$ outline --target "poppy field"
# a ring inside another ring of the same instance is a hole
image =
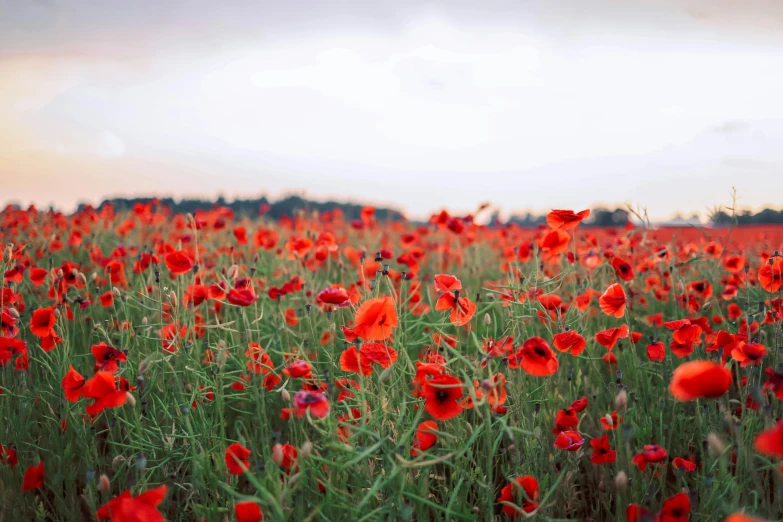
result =
[[[778,348],[783,340],[783,227],[657,228],[646,225],[605,228],[589,227],[589,211],[552,210],[540,228],[478,225],[472,217],[437,213],[425,223],[378,220],[369,206],[353,221],[337,210],[273,220],[263,215],[242,216],[220,207],[181,216],[152,201],[122,213],[107,205],[71,214],[7,207],[0,216],[3,278],[0,355],[0,521],[377,521],[488,521],[499,520],[668,522],[782,520],[783,508],[783,362]]]

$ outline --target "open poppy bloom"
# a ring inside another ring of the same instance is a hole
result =
[[[605,416],[600,418],[600,422],[603,428],[608,431],[616,430],[619,426],[622,421],[622,417],[618,416],[616,410],[613,410],[611,414]]]
[[[93,399],[93,403],[87,406],[86,410],[87,414],[93,416],[97,415],[107,408],[116,408],[125,404],[127,400],[128,392],[122,389],[118,389],[116,379],[112,373],[104,371],[98,371],[95,375],[87,381],[82,389],[82,396],[86,398]]]
[[[45,478],[44,465],[42,461],[36,466],[30,466],[25,472],[23,480],[23,493],[33,489],[39,489],[43,487]]]
[[[690,497],[684,493],[677,493],[663,502],[663,504],[657,520],[660,522],[687,522],[691,519],[689,515],[691,508]]]
[[[447,420],[457,416],[464,410],[459,400],[463,397],[463,384],[458,378],[445,374],[437,375],[425,381],[422,390],[422,395],[425,399],[425,410],[437,420]]]
[[[163,515],[158,511],[158,507],[164,500],[167,490],[167,486],[163,485],[133,497],[131,492],[126,490],[120,495],[111,499],[96,512],[95,517],[99,520],[113,522],[130,522],[134,521],[155,522],[165,522]]]
[[[234,443],[229,445],[225,452],[225,462],[230,474],[235,475],[240,475],[246,472],[250,466],[248,458],[251,454],[251,451],[239,443]]]
[[[689,460],[683,459],[680,457],[676,457],[672,460],[672,464],[675,469],[679,469],[689,473],[695,470],[697,466],[696,466],[695,462]]]
[[[81,397],[83,387],[85,383],[85,378],[74,369],[71,365],[68,374],[66,374],[61,383],[63,388],[66,400],[70,402],[77,402]]]
[[[691,361],[681,365],[674,370],[669,387],[671,394],[679,401],[689,401],[701,398],[718,398],[728,391],[732,381],[731,371],[723,365],[709,361]]]
[[[99,343],[101,344],[91,346],[91,352],[95,358],[95,362],[94,371],[118,372],[118,362],[126,362],[127,358],[126,354],[116,348],[109,346],[104,342]]]
[[[391,336],[393,329],[398,326],[398,318],[395,303],[391,297],[386,295],[381,297],[370,299],[364,302],[356,312],[354,319],[356,326],[353,328],[353,332],[362,339],[380,341],[384,340]]]
[[[667,458],[668,452],[663,448],[654,444],[649,445],[644,445],[643,451],[635,455],[632,459],[632,463],[637,466],[640,471],[644,471],[648,464],[662,462]]]
[[[582,335],[575,331],[565,331],[557,334],[553,336],[553,344],[556,349],[561,352],[570,352],[574,357],[579,355],[586,349],[586,341]]]
[[[783,285],[783,257],[770,258],[770,262],[763,264],[758,270],[757,275],[759,282],[764,290],[771,293],[774,293],[779,291]]]
[[[431,447],[437,442],[437,426],[436,421],[423,421],[417,428],[414,438],[413,447],[410,452],[411,456],[417,456]]]
[[[624,324],[619,327],[612,328],[600,331],[596,333],[595,338],[597,342],[611,351],[616,345],[617,341],[621,338],[627,338],[629,334],[629,329],[627,325]]]
[[[569,234],[561,229],[553,229],[539,240],[538,245],[546,260],[563,253],[568,247],[571,238],[570,238]]]
[[[453,293],[449,292],[442,294],[436,303],[436,310],[440,311],[447,310],[451,310],[450,321],[457,326],[463,326],[469,322],[475,314],[477,308],[475,304],[466,297],[459,297],[459,290]]]
[[[54,328],[57,319],[53,308],[48,307],[46,308],[40,308],[34,311],[31,317],[30,324],[30,330],[32,334],[40,338],[46,338],[55,335]]]
[[[571,210],[553,210],[548,213],[546,217],[547,224],[553,229],[569,230],[575,228],[585,219],[590,216],[590,210],[588,209],[576,213]]]
[[[340,285],[333,285],[321,291],[316,295],[316,299],[319,304],[326,305],[331,305],[337,308],[341,308],[349,306],[351,302],[350,297],[346,289]]]
[[[309,379],[311,376],[312,366],[308,361],[301,359],[297,359],[288,363],[288,365],[282,370],[284,375],[293,378]]]
[[[621,285],[614,283],[608,287],[604,294],[599,299],[599,305],[602,311],[607,315],[619,318],[623,317],[625,313],[626,301],[626,295]]]
[[[258,298],[251,288],[231,288],[226,295],[226,300],[231,304],[238,306],[246,307],[252,305]]]
[[[650,361],[658,362],[662,362],[665,357],[665,345],[661,342],[653,342],[646,347],[646,352],[647,356]]]
[[[557,372],[559,366],[555,353],[550,347],[546,341],[539,337],[532,337],[527,340],[523,344],[509,360],[509,367],[514,368],[521,367],[524,371],[533,376],[544,377],[551,375]]]
[[[560,432],[557,436],[554,443],[555,448],[572,452],[581,448],[584,443],[584,440],[578,432],[569,430]]]
[[[257,503],[250,501],[240,502],[236,503],[234,510],[236,522],[260,522],[263,518],[263,512]]]
[[[192,270],[193,264],[193,260],[184,251],[178,250],[176,251],[172,251],[165,255],[164,262],[172,275],[177,276],[184,274]]]
[[[304,417],[308,411],[313,417],[322,418],[328,415],[330,407],[328,399],[324,393],[315,391],[301,390],[296,393],[294,397],[294,403],[297,409],[297,416]]]
[[[288,443],[284,444],[277,443],[273,446],[272,457],[273,461],[285,471],[289,473],[298,469],[297,461],[298,455],[298,451],[296,447]]]
[[[525,513],[531,513],[537,509],[539,505],[537,501],[540,494],[538,482],[533,476],[524,476],[517,478],[512,482],[502,488],[501,495],[497,501],[503,505],[502,509],[504,513],[511,516],[518,515]]]
[[[462,290],[462,285],[459,279],[452,275],[439,274],[434,276],[434,283],[436,291],[440,293],[447,293]]]
[[[607,435],[604,434],[601,438],[593,438],[590,442],[593,449],[593,453],[590,460],[593,464],[601,465],[614,463],[616,459],[616,450],[612,450]]]
[[[739,362],[741,367],[745,367],[749,365],[758,365],[767,352],[764,345],[757,343],[753,343],[739,342],[737,346],[731,350],[731,357],[738,362]]]

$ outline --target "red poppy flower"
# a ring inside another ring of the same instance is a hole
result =
[[[274,445],[272,453],[272,458],[275,463],[288,473],[298,468],[297,464],[298,452],[296,447],[290,444],[278,444],[280,443]]]
[[[554,445],[555,448],[572,452],[581,448],[584,443],[584,440],[578,432],[574,431],[564,431],[559,433],[555,440]]]
[[[297,414],[300,418],[305,416],[308,410],[313,417],[323,418],[328,415],[330,407],[328,399],[324,393],[316,391],[300,390],[294,395],[294,403],[297,409]]]
[[[558,368],[558,361],[555,354],[546,341],[539,337],[530,337],[523,345],[509,360],[509,367],[512,368],[520,367],[529,374],[534,376],[543,377],[551,375],[557,372]]]
[[[599,299],[599,305],[602,311],[607,315],[619,318],[623,317],[625,313],[626,301],[626,295],[621,285],[614,283],[608,287],[604,294]]]
[[[649,360],[656,362],[663,362],[665,355],[665,345],[661,342],[653,342],[647,346],[646,351]]]
[[[423,421],[417,428],[414,438],[413,448],[410,453],[412,457],[418,456],[421,452],[425,451],[434,445],[437,441],[437,426],[436,421]]]
[[[762,454],[779,458],[783,458],[783,419],[777,425],[760,433],[756,438],[754,442],[754,447],[758,452]]]
[[[739,342],[737,346],[730,352],[733,359],[739,362],[741,367],[745,367],[752,364],[757,366],[761,361],[761,360],[767,352],[764,345],[756,343],[751,343]]]
[[[450,375],[442,374],[433,377],[425,381],[422,390],[422,395],[425,399],[425,410],[437,420],[448,420],[460,414],[463,409],[459,401],[463,396],[463,383],[455,377]]]
[[[29,272],[29,278],[32,283],[36,286],[40,286],[44,284],[47,273],[48,273],[46,269],[36,267],[32,267]]]
[[[700,398],[716,398],[722,396],[730,388],[732,380],[731,371],[723,365],[708,361],[693,361],[682,364],[675,369],[669,387],[671,394],[679,401],[689,401]]]
[[[32,489],[39,489],[43,487],[45,478],[44,465],[42,461],[36,466],[30,466],[25,472],[23,480],[23,492],[26,492]]]
[[[133,498],[131,491],[125,491],[120,495],[111,499],[98,510],[95,515],[98,520],[114,522],[130,522],[134,521],[155,522],[165,522],[163,515],[158,511],[158,507],[164,500],[167,490],[167,486],[163,485],[145,492]]]
[[[571,238],[569,234],[561,229],[556,229],[549,232],[539,240],[538,245],[541,251],[546,259],[556,256],[566,251]]]
[[[282,371],[287,377],[309,379],[311,375],[312,367],[309,362],[301,359],[290,361],[288,364]]]
[[[601,438],[593,438],[590,442],[593,449],[593,453],[590,460],[593,464],[601,465],[614,463],[616,459],[616,450],[612,450],[607,435],[604,434]]]
[[[257,503],[250,501],[245,502],[238,502],[235,506],[234,510],[236,522],[259,522],[264,519],[262,511]]]
[[[231,304],[246,307],[251,305],[259,298],[253,292],[251,288],[231,288],[226,296],[226,300]]]
[[[586,218],[590,216],[590,210],[586,209],[577,213],[571,210],[553,210],[548,213],[546,217],[547,224],[553,229],[569,230],[575,228]]]
[[[104,342],[99,343],[101,344],[91,346],[91,352],[95,358],[94,372],[100,370],[110,372],[118,372],[118,362],[126,362],[127,358],[126,354],[116,348],[109,346]]]
[[[337,308],[347,307],[351,304],[350,297],[346,289],[340,285],[333,285],[323,290],[317,294],[316,299],[319,304],[333,305]]]
[[[614,257],[612,260],[612,266],[616,273],[618,277],[625,281],[631,281],[634,277],[634,272],[633,268],[629,263],[622,259],[618,257]]]
[[[540,493],[538,482],[531,476],[525,476],[517,478],[512,482],[502,488],[501,495],[497,501],[503,505],[502,509],[504,513],[511,516],[518,515],[525,513],[531,513],[537,509],[539,505],[537,501]]]
[[[555,419],[555,426],[552,431],[555,434],[575,428],[579,422],[577,412],[574,408],[570,407],[557,411]]]
[[[436,291],[440,293],[447,293],[462,290],[462,285],[459,279],[452,275],[442,274],[434,275],[434,283]]]
[[[469,322],[475,314],[477,309],[476,304],[464,297],[459,297],[459,291],[452,293],[443,293],[436,303],[436,310],[440,311],[447,310],[451,310],[450,321],[457,326],[463,326]]]
[[[629,330],[627,325],[624,324],[619,327],[612,328],[597,332],[595,336],[596,341],[611,351],[615,346],[619,338],[627,338],[629,334]]]
[[[365,301],[356,312],[354,319],[356,325],[353,329],[356,335],[366,340],[372,340],[379,341],[387,339],[392,334],[393,328],[398,326],[398,320],[397,311],[393,299],[389,296],[383,296]]]
[[[637,466],[640,471],[644,471],[648,464],[662,462],[667,458],[668,452],[663,448],[657,445],[651,444],[653,445],[645,445],[643,451],[635,455],[632,459],[632,463]]]
[[[763,289],[770,293],[774,293],[779,291],[783,285],[783,257],[777,257],[775,258],[771,258],[769,263],[765,263],[757,270],[757,277]]]
[[[86,409],[87,414],[94,416],[98,414],[107,408],[116,408],[124,405],[127,400],[127,391],[117,388],[117,384],[113,374],[105,371],[98,371],[95,375],[87,381],[82,389],[82,396],[95,400],[92,404],[88,405]]]
[[[684,493],[678,493],[664,501],[657,520],[660,522],[688,522],[690,519],[689,515],[691,508],[690,499],[688,495]]]
[[[675,457],[672,461],[673,467],[677,469],[683,470],[688,473],[694,471],[697,467],[695,463],[688,460],[683,459],[679,457]]]
[[[250,457],[251,451],[239,443],[233,443],[227,447],[224,457],[226,465],[230,474],[235,475],[240,475],[244,473],[249,469],[250,465],[248,458]]]
[[[397,351],[390,347],[381,343],[363,343],[359,351],[360,360],[362,365],[375,363],[383,368],[387,368],[397,361],[398,355]]]
[[[735,513],[726,518],[724,522],[765,522],[767,521],[757,518],[748,516],[743,513]]]
[[[40,308],[34,311],[31,317],[30,326],[30,330],[32,334],[40,338],[43,338],[55,335],[54,328],[57,319],[53,308],[49,307],[47,308]]]
[[[74,369],[72,365],[67,373],[64,377],[61,383],[66,399],[70,402],[77,402],[81,397],[83,387],[85,383],[85,378]]]
[[[553,340],[553,344],[556,349],[561,352],[569,352],[574,356],[580,355],[586,347],[586,341],[582,335],[574,331],[566,331],[554,335]]]
[[[174,250],[165,255],[164,262],[172,275],[177,276],[184,274],[192,270],[193,264],[193,260],[184,251],[178,250]]]

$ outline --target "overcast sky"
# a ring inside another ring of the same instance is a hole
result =
[[[745,206],[781,205],[783,178],[783,0],[697,0],[451,1],[447,2],[352,0],[342,2],[154,0],[116,1],[0,0],[0,199],[72,209],[78,201],[96,202],[108,195],[240,196],[277,195],[294,190],[313,196],[391,204],[416,216],[444,207],[464,212],[487,200],[508,212],[631,202],[646,206],[654,217],[699,211],[727,201],[735,185]]]

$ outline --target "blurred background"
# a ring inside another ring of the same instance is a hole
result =
[[[731,203],[731,187],[736,186],[743,209],[777,208],[783,187],[783,2],[776,0],[516,1],[236,1],[166,0],[110,1],[0,0],[0,191],[4,203],[51,205],[70,212],[82,201],[95,205],[107,197],[134,196],[277,198],[293,192],[318,201],[329,199],[390,206],[416,219],[441,208],[467,213],[486,200],[507,214],[556,208],[614,207],[625,202],[646,206],[655,220],[707,215],[713,205]]]

